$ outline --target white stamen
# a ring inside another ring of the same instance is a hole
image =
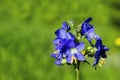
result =
[[[74,54],[78,52],[76,48],[72,48],[71,50],[71,54]]]

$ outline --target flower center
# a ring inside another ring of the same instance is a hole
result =
[[[78,52],[76,48],[71,48],[71,54],[74,54]]]
[[[59,46],[61,46],[61,42],[59,40],[56,44]]]
[[[92,32],[92,33],[89,34],[90,38],[96,40],[100,37],[96,34]]]
[[[54,53],[54,54],[58,54],[59,50],[56,50]]]

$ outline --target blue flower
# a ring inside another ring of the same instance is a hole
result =
[[[94,40],[96,40],[100,38],[99,35],[95,34],[94,29],[94,27],[89,23],[92,19],[93,18],[89,18],[82,23],[81,34],[83,37],[84,35],[86,39],[87,37],[87,39],[91,45],[93,45],[91,41]]]
[[[97,49],[97,50],[94,56],[95,58],[95,60],[93,66],[96,66],[98,63],[101,57],[102,58],[107,58],[106,51],[110,50],[104,45],[102,45],[102,40],[100,39],[98,39],[95,45],[95,46]]]
[[[63,22],[62,25],[62,29],[69,31],[71,30],[70,26],[65,22]]]
[[[77,41],[75,37],[70,31],[71,29],[69,25],[65,22],[63,22],[62,25],[63,26],[59,29],[55,31],[55,36],[56,34],[57,38],[53,40],[53,42],[55,46],[55,52],[54,52],[50,55],[57,60],[56,61],[55,64],[60,65],[64,63],[73,64],[77,64],[79,60],[80,61],[86,61],[85,57],[83,56],[86,56],[82,54],[82,50],[84,49],[84,42],[79,42],[79,40]],[[102,40],[101,37],[94,32],[94,27],[89,23],[92,19],[93,18],[89,18],[83,22],[81,28],[81,35],[84,36],[85,36],[91,45],[92,48],[90,49],[96,49],[90,52],[93,53],[93,54],[95,58],[95,60],[93,66],[96,66],[100,61],[100,59],[105,58],[107,57],[106,52],[107,51],[109,50],[106,46],[102,44]],[[92,40],[95,40],[96,42],[94,45],[92,42]],[[87,52],[86,53],[87,55]]]
[[[60,65],[62,64],[62,60],[64,57],[65,53],[67,49],[66,47],[67,43],[67,40],[65,39],[57,38],[53,40],[53,42],[55,46],[56,51],[50,55],[52,56],[52,57],[56,59],[56,60],[55,64]]]
[[[93,27],[91,24],[88,23],[93,19],[91,18],[89,18],[83,22],[82,25],[81,31],[81,35],[85,35],[85,33],[89,31],[89,30],[94,28]]]
[[[73,40],[69,40],[66,42],[67,44],[63,44],[65,45],[60,47],[56,46],[58,47],[55,52],[51,54],[52,57],[56,59],[56,60],[55,64],[59,65],[63,64],[62,63],[63,58],[66,58],[67,63],[71,63],[71,64],[75,62],[76,64],[78,59],[80,61],[85,61],[84,55],[81,53],[81,50],[85,49],[84,48],[84,43],[83,42],[77,43]],[[55,39],[55,42],[59,41],[61,39],[56,38],[58,39]],[[62,42],[64,43],[64,41]]]
[[[73,38],[75,38],[73,34],[69,32],[71,29],[69,26],[69,24],[68,26],[66,22],[63,22],[62,27],[63,28],[58,29],[55,33],[57,37],[57,38],[53,40],[53,42],[55,46],[56,51],[50,55],[53,57],[56,59],[57,59],[55,63],[55,64],[59,65],[62,64],[62,61],[65,56],[65,54],[67,50],[67,43],[70,39],[73,40],[75,39]]]
[[[66,39],[57,38],[53,40],[54,46],[55,44],[55,49],[60,49],[60,50],[66,45],[67,41]]]
[[[68,63],[72,63],[71,64],[75,62],[76,64],[78,59],[80,61],[85,61],[84,55],[81,53],[81,50],[85,49],[84,48],[84,43],[83,42],[77,43],[73,40],[69,40],[67,44],[68,49],[65,54],[66,55],[66,59]]]
[[[97,50],[94,55],[95,59],[93,66],[96,66],[101,58],[106,58],[107,57],[106,52],[107,51],[109,50],[107,47],[102,44],[102,40],[101,37],[94,32],[94,27],[89,23],[92,19],[93,18],[89,18],[82,23],[81,34],[83,37],[84,35],[86,39],[87,37],[87,39],[91,45],[92,47],[96,47],[97,49]],[[92,42],[92,40],[96,40],[95,46]]]
[[[63,22],[62,24],[62,28],[58,29],[55,33],[58,38],[65,39],[69,40],[70,39],[74,40],[75,39],[74,35],[70,32],[69,32],[71,29],[69,25],[68,26],[66,22]]]
[[[56,59],[56,60],[55,64],[60,65],[61,65],[63,57],[63,53],[60,52],[60,50],[56,50],[55,52],[51,54],[52,57]]]
[[[74,40],[75,38],[73,34],[69,32],[71,29],[69,25],[68,26],[66,22],[63,22],[62,27],[55,32],[56,36],[57,36],[57,38],[53,40],[53,42],[55,46],[56,51],[50,55],[53,57],[56,59],[57,59],[55,63],[55,64],[60,65],[61,64],[64,57],[66,57],[66,55],[65,54],[68,48],[67,47],[67,42],[70,40]]]

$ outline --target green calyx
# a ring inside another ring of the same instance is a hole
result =
[[[97,51],[97,48],[90,46],[89,46],[86,51],[86,54],[91,57],[93,57],[95,52]]]

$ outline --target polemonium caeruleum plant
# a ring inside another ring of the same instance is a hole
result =
[[[74,27],[75,29],[76,34],[74,35],[70,32],[71,28],[70,25],[69,25],[65,22],[62,23],[62,27],[59,29],[55,31],[55,35],[57,36],[56,39],[53,40],[53,42],[55,46],[55,52],[54,52],[50,55],[57,60],[56,61],[55,64],[60,65],[65,65],[65,64],[69,65],[73,65],[75,69],[77,74],[77,78],[75,79],[79,80],[79,67],[81,62],[85,62],[89,64],[90,63],[86,60],[86,56],[90,57],[95,59],[93,63],[93,67],[95,67],[95,70],[97,66],[102,66],[104,63],[105,58],[107,57],[106,55],[106,51],[110,50],[104,45],[103,45],[101,37],[97,34],[95,33],[94,28],[90,23],[90,22],[92,19],[93,18],[89,18],[85,20],[81,25],[82,26]],[[85,39],[87,39],[89,44],[90,44],[89,46],[85,46],[84,38]],[[92,41],[94,40],[95,42]]]

